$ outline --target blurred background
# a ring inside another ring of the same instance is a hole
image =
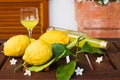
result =
[[[77,25],[75,21],[74,8],[74,0],[49,0],[49,25],[52,26],[63,28],[75,30],[77,30]]]

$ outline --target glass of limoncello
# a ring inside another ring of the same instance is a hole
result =
[[[24,8],[20,9],[20,21],[23,26],[28,30],[28,33],[29,37],[32,37],[32,32],[33,28],[37,25],[39,21],[38,12],[38,8],[34,7],[26,7],[28,8]]]

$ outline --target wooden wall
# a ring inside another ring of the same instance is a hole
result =
[[[0,38],[3,39],[7,39],[12,36],[14,35],[21,34],[26,34],[26,35],[28,34],[26,28],[24,28],[20,22],[20,8],[29,7],[37,7],[39,10],[39,23],[33,30],[33,36],[34,38],[38,38],[44,31],[45,33],[45,31],[48,26],[49,22],[48,19],[49,21],[48,16],[48,0],[0,0]]]

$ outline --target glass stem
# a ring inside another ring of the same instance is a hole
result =
[[[29,29],[28,32],[30,39],[32,36],[32,29]]]

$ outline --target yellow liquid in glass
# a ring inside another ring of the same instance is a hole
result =
[[[38,20],[21,20],[22,25],[29,30],[31,30],[38,24]]]

